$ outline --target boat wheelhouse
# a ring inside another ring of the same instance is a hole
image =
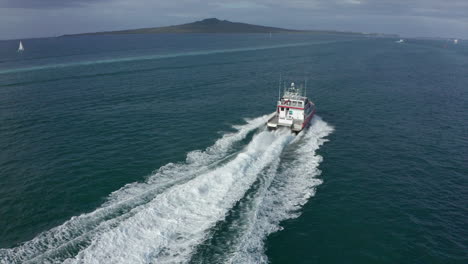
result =
[[[316,109],[314,103],[306,97],[306,90],[302,87],[296,87],[294,83],[291,83],[290,87],[286,88],[282,97],[278,99],[276,113],[267,123],[268,129],[275,129],[282,126],[290,128],[292,131],[297,133],[304,129],[309,123],[315,113]]]

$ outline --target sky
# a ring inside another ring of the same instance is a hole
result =
[[[224,0],[68,0],[0,0],[0,39],[12,39],[57,36],[67,34],[176,25],[214,17],[231,21],[295,29],[310,29],[399,34],[405,37],[423,37],[468,38],[468,0],[258,0],[254,1],[244,0],[230,1]]]

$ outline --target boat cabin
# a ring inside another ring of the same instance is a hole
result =
[[[276,114],[269,120],[267,124],[270,129],[275,129],[279,126],[283,126],[290,127],[292,131],[298,132],[302,130],[308,123],[313,116],[315,112],[315,106],[306,96],[304,87],[298,87],[293,83],[291,83],[290,87],[284,89],[283,96],[278,100],[277,105]]]
[[[285,90],[283,95],[278,102],[277,107],[278,119],[279,125],[291,126],[295,119],[297,122],[301,121],[301,124],[305,117],[305,110],[310,107],[310,103],[304,93],[302,88],[296,87],[294,83],[291,83],[291,86]]]

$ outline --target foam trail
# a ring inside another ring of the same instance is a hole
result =
[[[310,127],[297,141],[298,148],[291,153],[286,153],[293,156],[294,160],[282,164],[279,169],[278,175],[271,175],[265,181],[263,188],[260,188],[254,201],[254,209],[249,212],[247,217],[248,224],[243,232],[244,236],[236,242],[237,248],[228,258],[227,263],[268,263],[268,259],[264,252],[264,241],[268,235],[281,229],[280,224],[284,220],[298,217],[300,215],[299,210],[315,193],[315,188],[323,182],[315,177],[321,174],[318,166],[322,160],[321,156],[315,153],[318,148],[327,141],[326,136],[333,132],[333,128],[323,121],[320,117],[315,116]],[[269,173],[276,173],[275,169]]]
[[[0,74],[5,74],[19,72],[23,72],[40,70],[60,68],[93,65],[98,64],[102,64],[126,62],[161,59],[170,58],[180,57],[187,56],[195,56],[215,54],[223,53],[227,53],[249,51],[272,49],[290,47],[295,47],[316,44],[328,43],[331,41],[323,41],[321,42],[307,42],[284,44],[267,46],[251,47],[241,48],[227,49],[223,49],[200,51],[196,51],[180,53],[153,55],[144,56],[128,57],[113,59],[106,59],[91,61],[86,61],[70,63],[53,64],[23,68],[0,70]]]
[[[107,202],[99,208],[92,212],[73,217],[61,225],[44,232],[17,247],[9,249],[0,249],[0,263],[40,263],[59,262],[65,258],[74,256],[79,249],[87,246],[96,236],[111,229],[145,209],[145,205],[161,193],[172,186],[183,183],[209,170],[228,156],[234,144],[242,140],[252,131],[264,125],[270,114],[250,120],[246,120],[247,124],[233,127],[238,131],[233,133],[227,133],[212,146],[203,151],[195,151],[188,153],[186,162],[179,164],[170,163],[162,167],[147,179],[146,183],[135,183],[129,184],[111,194]]]
[[[226,214],[237,201],[241,199],[262,170],[267,166],[279,158],[284,147],[294,138],[289,131],[284,130],[273,133],[266,131],[260,133],[255,136],[243,152],[225,165],[197,177],[183,184],[174,186],[157,196],[134,216],[123,222],[119,226],[104,233],[94,239],[90,246],[83,250],[74,259],[69,259],[64,263],[179,263],[188,261],[196,246],[206,238],[207,231],[215,225],[218,221],[223,220]]]

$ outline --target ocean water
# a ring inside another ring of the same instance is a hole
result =
[[[285,34],[192,35],[138,35],[88,36],[23,40],[25,53],[16,53],[18,41],[0,41],[0,263],[468,263],[468,42],[461,41],[458,45],[445,41],[413,40],[398,45],[393,39],[347,36]],[[285,130],[267,131],[264,124],[274,111],[280,73],[288,81],[308,80],[308,95],[317,104],[317,113],[308,129],[295,136]]]

